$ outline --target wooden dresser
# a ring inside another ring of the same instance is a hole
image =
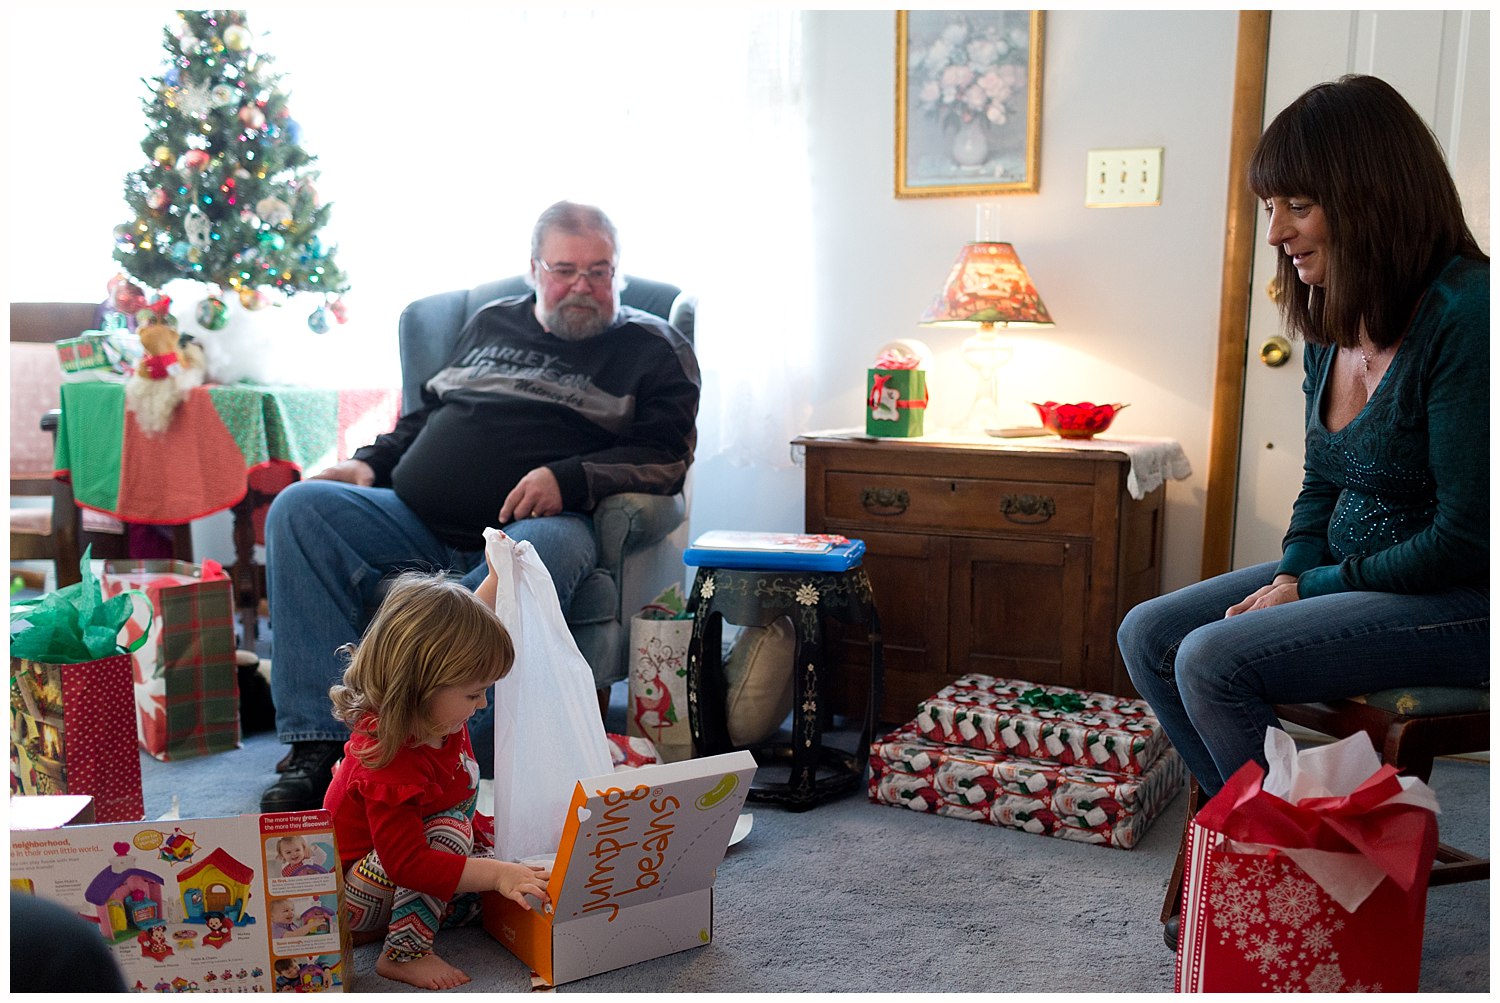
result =
[[[1115,633],[1122,616],[1136,603],[1159,594],[1165,489],[1160,486],[1138,501],[1126,489],[1130,458],[1119,452],[1017,444],[1014,440],[946,442],[923,439],[874,439],[828,433],[799,437],[792,445],[805,459],[805,529],[862,538],[868,547],[864,560],[882,627],[885,670],[881,720],[901,724],[915,717],[915,704],[962,674],[973,672],[1136,697],[1116,648]],[[849,667],[839,678],[859,679],[856,668],[870,664],[867,640],[848,630],[829,638],[828,664]]]

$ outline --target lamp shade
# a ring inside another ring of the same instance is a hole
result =
[[[1011,243],[972,242],[961,250],[942,291],[923,314],[919,323],[930,326],[997,325],[1036,327],[1053,325],[1053,321]]]

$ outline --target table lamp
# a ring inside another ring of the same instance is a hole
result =
[[[923,326],[978,327],[974,334],[965,340],[960,350],[965,360],[978,371],[975,398],[961,427],[982,432],[999,426],[995,371],[1010,357],[1010,347],[1001,343],[996,327],[1052,327],[1053,321],[1011,243],[976,240],[962,249],[941,291],[919,320]]]

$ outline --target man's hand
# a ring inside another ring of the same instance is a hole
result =
[[[561,491],[554,474],[547,467],[539,467],[525,474],[506,498],[499,512],[499,521],[502,526],[515,520],[534,517],[559,515],[563,510]]]
[[[348,459],[322,469],[308,479],[328,479],[366,487],[373,486],[375,479],[374,470],[362,460]]]
[[[1297,588],[1297,579],[1293,576],[1284,574],[1276,576],[1272,583],[1261,588],[1227,610],[1225,614],[1226,619],[1245,612],[1258,609],[1265,609],[1278,605],[1295,601],[1300,598]]]

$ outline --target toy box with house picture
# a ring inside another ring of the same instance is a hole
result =
[[[216,818],[53,827],[58,819],[44,811],[46,798],[11,799],[11,892],[40,896],[59,902],[96,927],[121,968],[127,986],[135,991],[282,992],[344,991],[350,974],[350,937],[338,919],[342,880],[330,817],[325,811]]]

